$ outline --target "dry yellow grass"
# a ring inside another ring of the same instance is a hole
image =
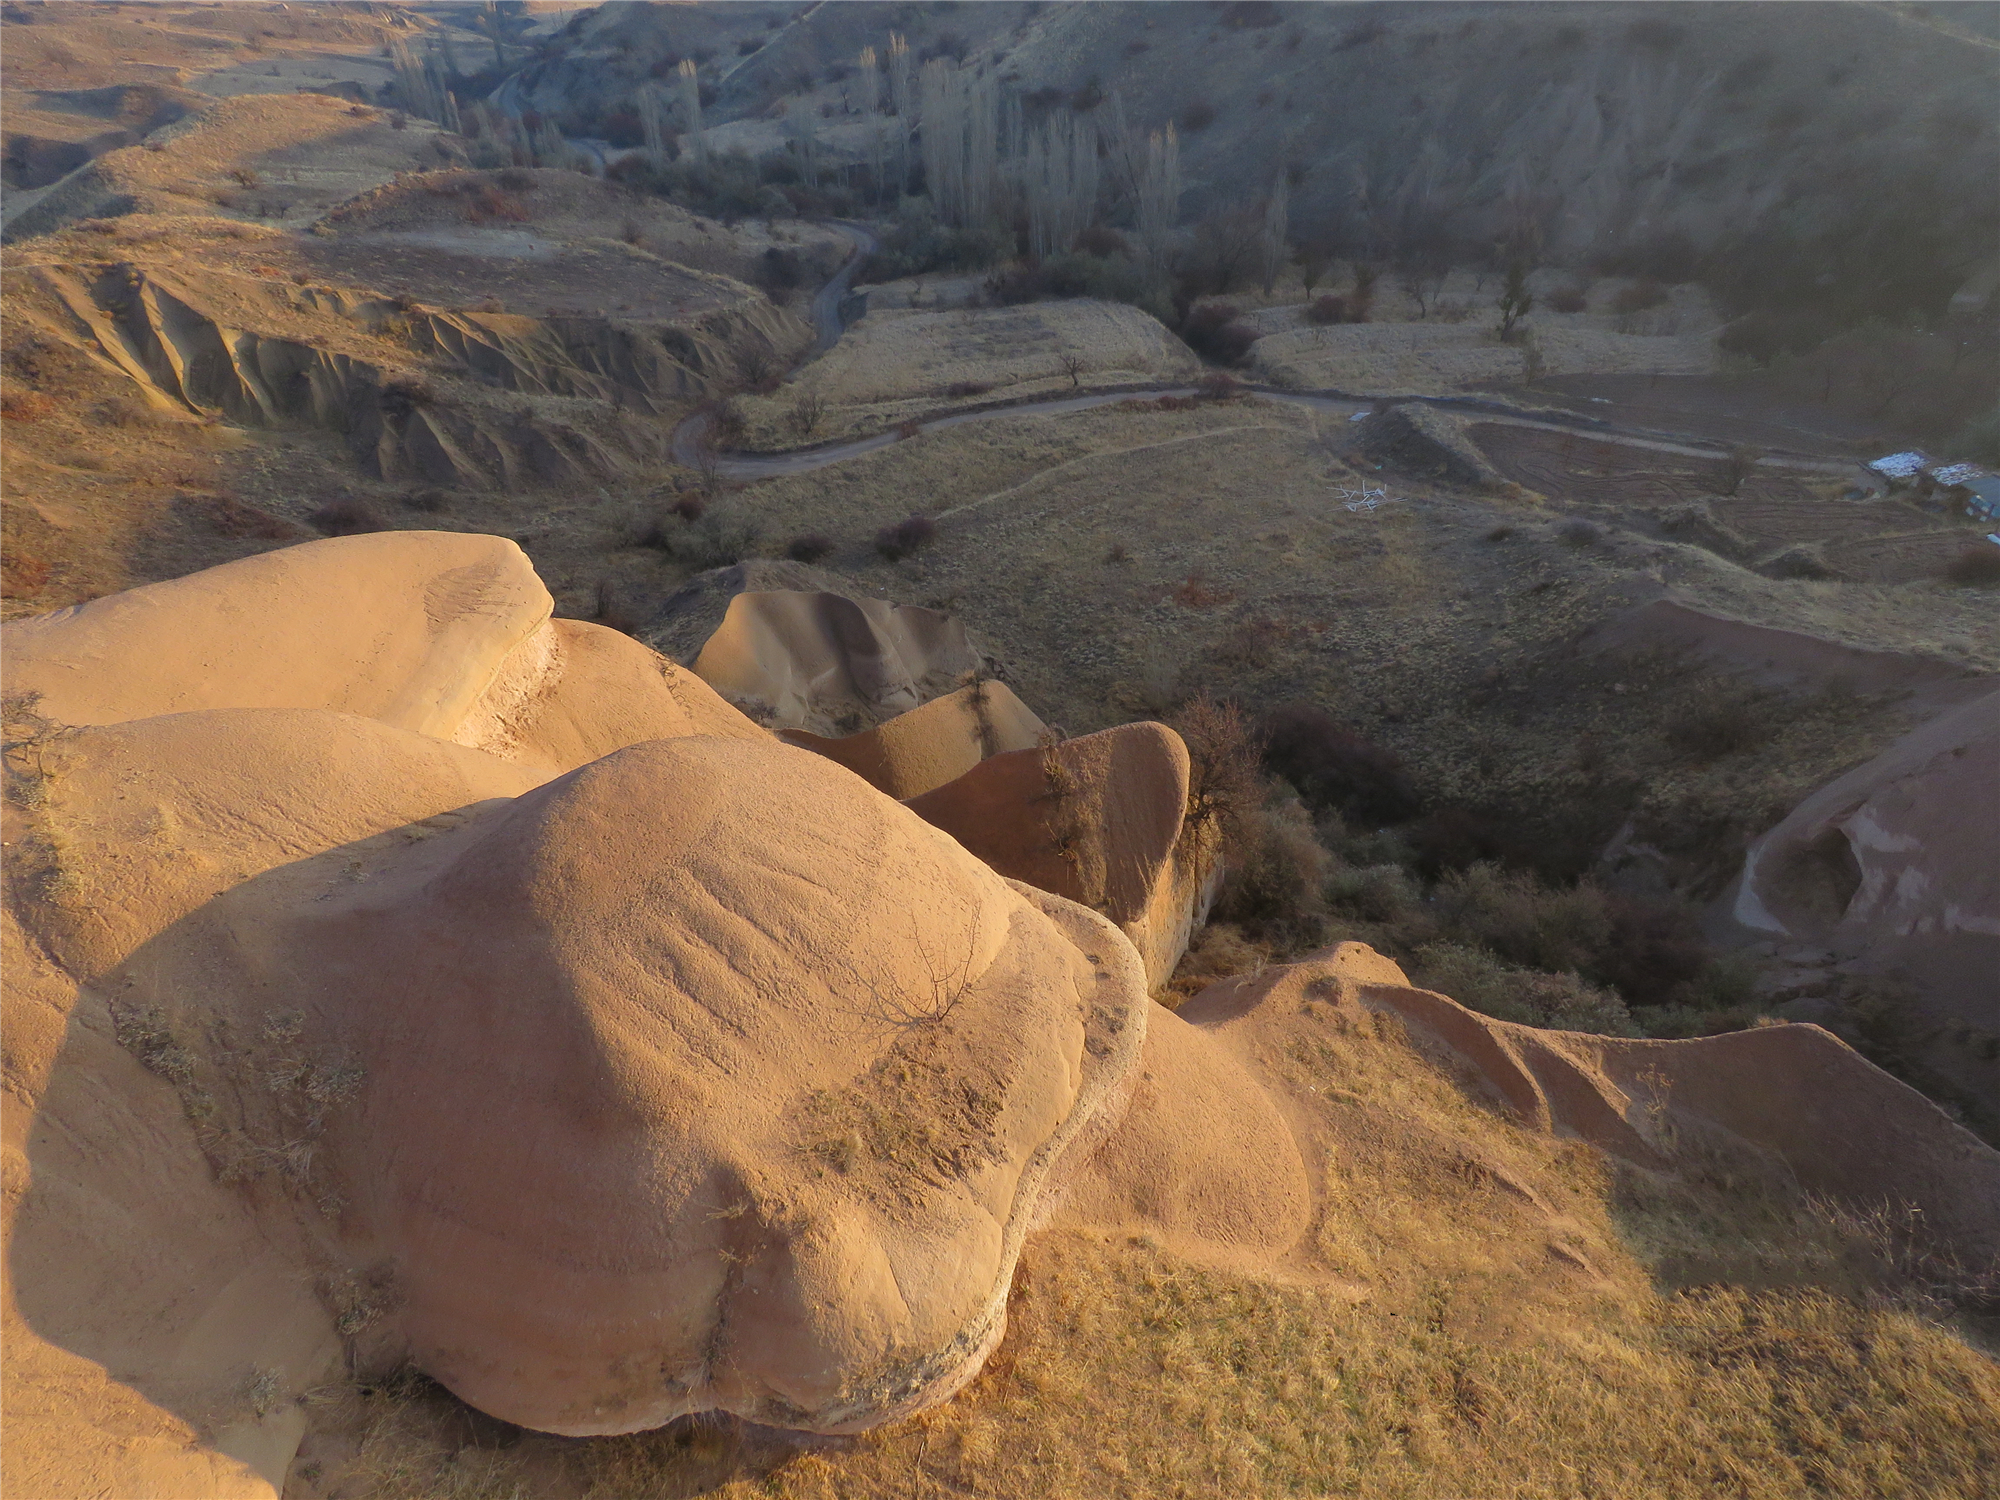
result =
[[[1575,324],[1582,319],[1548,319],[1525,328],[1518,342],[1500,343],[1492,316],[1458,323],[1428,321],[1311,327],[1270,334],[1254,347],[1257,376],[1278,385],[1299,389],[1337,389],[1376,394],[1444,394],[1475,384],[1514,383],[1536,375],[1595,374],[1709,374],[1718,366],[1713,334],[1641,335]]]
[[[774,450],[879,432],[904,420],[954,403],[1066,396],[1077,390],[1166,381],[1191,381],[1201,373],[1199,361],[1152,316],[1124,304],[1080,299],[1002,308],[875,312],[855,325],[836,346],[773,396],[738,398],[747,425],[742,443],[753,450]],[[809,431],[793,421],[800,393],[811,392],[825,405],[824,415]],[[1067,356],[1076,360],[1074,379],[1063,361]]]
[[[1336,1148],[1318,1165],[1326,1204],[1307,1241],[1273,1274],[1180,1258],[1146,1236],[1044,1233],[1022,1263],[1007,1340],[973,1387],[935,1412],[860,1439],[797,1441],[728,1424],[689,1423],[629,1438],[569,1441],[505,1433],[430,1388],[340,1398],[359,1459],[319,1477],[342,1493],[416,1500],[656,1500],[701,1494],[863,1500],[942,1495],[1079,1497],[1312,1496],[1756,1500],[1801,1496],[1978,1500],[2000,1466],[2000,1369],[1884,1269],[1881,1241],[1866,1227],[1829,1216],[1736,1161],[1691,1153],[1678,1177],[1639,1173],[1585,1146],[1533,1134],[1485,1108],[1385,1022],[1327,1033],[1271,1064]]]

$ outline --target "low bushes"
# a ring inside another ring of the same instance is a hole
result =
[[[823,534],[809,533],[792,539],[786,546],[784,556],[789,560],[808,564],[817,563],[834,551],[834,542]]]
[[[1295,703],[1266,714],[1260,726],[1264,767],[1291,784],[1309,806],[1376,823],[1396,823],[1415,816],[1417,797],[1398,757],[1342,725],[1323,708]]]
[[[1246,358],[1258,336],[1254,330],[1237,321],[1238,311],[1232,304],[1212,303],[1193,308],[1181,324],[1180,336],[1197,355],[1213,364],[1238,365]]]
[[[1559,883],[1503,863],[1507,830],[1476,814],[1445,808],[1423,815],[1398,759],[1311,705],[1293,705],[1253,723],[1234,707],[1202,696],[1172,720],[1190,747],[1189,822],[1216,821],[1224,830],[1227,870],[1212,918],[1228,931],[1190,964],[1211,964],[1217,947],[1252,950],[1258,961],[1280,960],[1346,937],[1369,943],[1405,965],[1415,981],[1498,1018],[1527,1024],[1618,1035],[1695,1033],[1750,1024],[1753,971],[1745,962],[1709,951],[1690,906],[1605,889],[1590,879]],[[1205,967],[1177,989],[1215,975]]]
[[[1993,587],[2000,584],[2000,548],[1988,542],[1976,542],[1967,547],[1944,568],[1944,576],[1950,583],[1963,587]]]
[[[910,556],[935,539],[937,528],[934,519],[921,514],[913,514],[904,519],[881,528],[875,538],[876,551],[885,559],[894,562]]]
[[[329,537],[356,535],[391,529],[391,524],[383,512],[370,501],[352,497],[339,497],[320,506],[309,515],[308,520],[313,527]]]

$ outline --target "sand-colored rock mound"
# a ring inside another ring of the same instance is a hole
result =
[[[359,256],[329,265],[298,258],[294,241],[272,230],[245,228],[239,245],[226,221],[133,219],[113,233],[143,244],[147,229],[222,243],[199,277],[134,244],[129,262],[103,266],[104,240],[73,247],[67,237],[34,246],[8,284],[10,303],[42,314],[59,339],[102,368],[133,380],[137,396],[162,413],[221,412],[240,425],[258,427],[304,422],[337,430],[363,470],[380,477],[487,490],[601,479],[666,460],[672,431],[655,417],[721,388],[743,349],[779,359],[804,337],[801,321],[726,278],[695,281],[697,294],[712,306],[698,316],[674,306],[570,316],[475,310],[432,305],[353,282],[378,268]],[[615,241],[570,251],[570,271],[586,286],[658,283],[676,269]],[[457,282],[481,277],[491,265],[471,253],[458,258]],[[449,299],[449,287],[432,280],[422,294]],[[272,262],[294,260],[291,280]],[[604,405],[593,416],[573,398]]]
[[[534,791],[535,773],[482,752],[342,713],[239,708],[46,733],[32,744],[38,784],[9,824],[35,926],[8,930],[8,1223],[10,1404],[31,1438],[9,1444],[9,1483],[100,1472],[105,1493],[273,1495],[305,1421],[292,1395],[331,1376],[343,1333],[363,1360],[415,1361],[494,1414],[564,1432],[629,1431],[717,1405],[794,1427],[863,1427],[956,1389],[1000,1336],[1011,1268],[1031,1221],[1120,1110],[1144,1044],[1146,981],[1130,946],[1098,916],[995,876],[944,836],[830,763],[767,738],[686,737],[634,747]]]
[[[723,619],[694,662],[694,672],[729,699],[763,706],[775,726],[823,731],[846,720],[854,726],[900,714],[948,690],[980,664],[959,620],[938,611],[822,592],[769,591],[735,594]]]
[[[724,567],[708,569],[689,578],[662,602],[652,619],[644,627],[639,638],[671,659],[690,667],[706,643],[722,623],[732,599],[743,592],[794,591],[844,593],[859,600],[868,594],[837,573],[788,559],[748,558]]]
[[[1012,1261],[1042,1196],[1066,1178],[1068,1149],[1137,1061],[1148,1004],[1137,956],[1102,919],[1002,881],[941,834],[827,761],[774,743],[693,737],[632,747],[520,798],[471,810],[460,826],[337,849],[225,894],[145,947],[111,983],[122,1007],[156,1011],[173,1035],[215,1037],[215,1009],[254,1037],[251,1020],[282,1004],[301,1056],[348,1059],[357,1092],[336,1111],[303,1191],[338,1211],[353,1268],[386,1267],[396,1292],[396,1346],[475,1405],[512,1421],[568,1433],[630,1431],[716,1407],[792,1427],[857,1428],[955,1389],[999,1336]],[[251,1058],[198,1057],[187,1069],[197,1087],[245,1070]],[[214,1128],[253,1140],[270,1128],[248,1107]]]
[[[279,1076],[267,1031],[289,1012],[284,996],[230,989],[240,956],[210,948],[211,972],[161,998],[118,975],[120,964],[143,968],[163,940],[185,945],[219,895],[259,907],[277,870],[373,839],[402,847],[451,825],[461,809],[521,794],[539,778],[477,751],[348,714],[235,708],[65,731],[35,723],[10,725],[9,877],[16,911],[5,919],[6,1384],[9,1405],[5,1479],[9,1493],[275,1497],[306,1421],[295,1394],[334,1375],[341,1356],[333,1315],[315,1292],[314,1212],[290,1213],[285,1162],[317,1148],[306,1087],[337,1081],[335,1074]],[[204,1017],[260,1051],[256,1065],[227,1069],[189,1024],[188,1003],[206,1000]],[[219,1096],[262,1100],[255,1136],[217,1115]],[[247,921],[246,941],[282,939]]]
[[[394,532],[319,541],[263,554],[7,626],[13,690],[40,692],[43,712],[65,724],[100,724],[195,710],[231,707],[321,708],[347,712],[448,740],[458,734],[517,648],[529,642],[550,615],[552,601],[519,546],[500,538],[437,532]]]
[[[993,755],[1035,748],[1048,729],[1004,683],[984,678],[899,715],[874,728],[843,737],[825,737],[802,730],[785,730],[783,739],[846,766],[885,794],[901,800],[922,795],[953,781]]]
[[[244,179],[233,174],[250,168],[250,181],[262,184],[262,206],[299,222],[364,188],[407,171],[436,166],[440,155],[462,150],[453,137],[427,121],[408,122],[394,129],[386,112],[351,109],[346,101],[313,92],[202,101],[207,107],[155,133],[147,145],[111,150],[57,185],[7,227],[8,241],[49,233],[79,219],[142,212],[169,214],[212,213],[218,207],[250,219],[259,205],[259,193],[242,191]],[[331,155],[339,164],[330,170],[324,164]]]
[[[1504,478],[1483,453],[1462,419],[1421,402],[1405,402],[1372,414],[1360,427],[1360,446],[1364,452],[1404,472],[1432,476],[1458,485],[1477,485],[1501,482]]]
[[[1292,1129],[1266,1089],[1227,1044],[1171,1012],[1156,1008],[1151,1017],[1138,1080],[1126,1114],[1062,1199],[1056,1221],[1066,1226],[1121,1231],[1143,1224],[1183,1255],[1269,1266],[1294,1245],[1305,1229],[1313,1201],[1309,1177]]]
[[[1760,1163],[1808,1191],[1863,1211],[1914,1209],[1928,1237],[1970,1266],[1985,1265],[2000,1249],[2000,1155],[1950,1119],[1941,1109],[1815,1025],[1781,1025],[1684,1041],[1642,1040],[1543,1030],[1492,1020],[1437,994],[1412,988],[1395,964],[1361,945],[1346,943],[1298,962],[1219,982],[1182,1007],[1181,1017],[1227,1044],[1265,1079],[1282,1074],[1283,1060],[1315,1026],[1352,1027],[1381,1012],[1400,1018],[1422,1046],[1437,1049],[1491,1090],[1495,1098],[1531,1127],[1576,1136],[1642,1167],[1666,1169],[1684,1152],[1718,1148]]]
[[[1168,979],[1211,902],[1220,867],[1209,839],[1185,825],[1189,769],[1186,747],[1166,726],[1141,722],[1031,750],[1008,751],[985,760],[948,784],[910,799],[911,808],[1003,874],[1101,911],[1138,947],[1153,986]]]
[[[326,708],[480,748],[555,775],[637,741],[697,733],[752,736],[761,733],[696,678],[625,637],[582,622],[550,620],[552,600],[518,545],[503,538],[444,532],[390,532],[313,542],[271,552],[7,626],[11,691],[40,693],[39,712],[65,725],[103,724],[214,708]]]

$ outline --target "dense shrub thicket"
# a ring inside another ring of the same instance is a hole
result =
[[[1705,945],[1691,905],[1604,889],[1592,879],[1555,879],[1517,858],[1504,859],[1470,816],[1451,810],[1423,812],[1398,759],[1315,706],[1289,706],[1258,721],[1201,697],[1175,715],[1194,767],[1189,812],[1214,816],[1225,834],[1228,869],[1205,944],[1221,948],[1224,966],[1286,957],[1348,937],[1366,942],[1402,962],[1415,980],[1503,1020],[1612,1034],[1682,1036],[1740,1027],[1752,1021],[1750,967]],[[1196,953],[1191,984],[1206,982]]]

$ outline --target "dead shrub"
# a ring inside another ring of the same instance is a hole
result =
[[[793,538],[786,546],[784,555],[788,560],[809,564],[816,563],[831,554],[834,549],[834,542],[823,534],[809,533]]]
[[[899,440],[908,440],[917,437],[922,429],[922,423],[914,419],[906,419],[896,425],[895,430],[896,435]]]
[[[1324,894],[1332,857],[1315,836],[1312,823],[1296,798],[1273,795],[1236,820],[1236,833],[1231,842],[1227,872],[1214,909],[1218,919],[1236,924],[1250,937],[1270,945],[1281,954],[1320,946],[1326,935],[1328,912]]]
[[[1168,721],[1187,746],[1190,762],[1186,824],[1191,828],[1215,827],[1222,832],[1227,849],[1246,836],[1242,820],[1264,799],[1265,787],[1259,768],[1259,749],[1252,723],[1238,705],[1216,699],[1205,691],[1191,699]]]
[[[1527,871],[1508,871],[1493,863],[1481,863],[1444,875],[1435,888],[1433,904],[1440,926],[1456,940],[1486,948],[1511,964],[1556,973],[1588,972],[1611,940],[1614,929],[1609,905],[1601,889],[1586,883],[1568,887],[1548,887]]]
[[[1943,576],[1948,582],[1961,587],[1992,587],[2000,584],[2000,546],[1983,542],[1973,544],[1962,551],[1943,568]]]
[[[1573,314],[1586,312],[1588,303],[1586,288],[1572,284],[1560,288],[1550,295],[1549,303],[1552,310],[1562,313]]]
[[[1723,493],[1733,496],[1738,493],[1742,483],[1753,475],[1762,455],[1759,449],[1744,444],[1732,448],[1724,462],[1722,475]]]
[[[56,409],[55,401],[43,393],[31,391],[13,391],[0,396],[0,418],[13,421],[26,422],[39,421],[53,414]]]
[[[638,611],[630,605],[614,581],[606,576],[600,579],[596,588],[593,622],[628,635],[635,635],[642,622]]]
[[[1706,763],[1757,748],[1772,739],[1777,729],[1770,703],[1760,697],[1740,694],[1709,698],[1686,713],[1676,716],[1666,729],[1667,744],[1692,761]]]
[[[1192,308],[1182,323],[1180,336],[1190,349],[1208,363],[1230,365],[1240,363],[1248,354],[1258,336],[1254,330],[1237,321],[1238,311],[1234,304],[1212,303]]]
[[[759,537],[755,524],[729,508],[719,505],[706,507],[693,519],[668,520],[664,515],[657,517],[645,534],[645,544],[655,546],[680,563],[698,570],[732,565],[756,553]]]
[[[933,519],[918,512],[880,529],[875,538],[875,548],[883,558],[891,562],[903,560],[934,540],[937,533],[937,526]]]
[[[445,512],[451,508],[451,498],[447,491],[437,488],[424,488],[405,493],[402,502],[406,508],[423,513],[434,514]]]
[[[1321,295],[1306,306],[1305,317],[1309,323],[1320,326],[1342,324],[1349,321],[1349,304],[1345,297],[1329,293]]]
[[[1197,382],[1197,400],[1223,402],[1236,399],[1244,394],[1245,387],[1231,375],[1218,371],[1212,371],[1202,376]]]
[[[1417,796],[1399,757],[1342,724],[1323,708],[1298,702],[1267,713],[1260,726],[1264,767],[1293,786],[1308,806],[1372,824],[1395,824],[1416,815]]]
[[[1171,596],[1175,602],[1189,609],[1207,609],[1231,602],[1235,597],[1233,591],[1221,589],[1210,582],[1204,570],[1197,568],[1189,574],[1183,582],[1172,590]]]
[[[802,389],[796,394],[788,415],[788,422],[795,434],[801,438],[809,437],[818,429],[824,416],[826,405],[824,398],[819,392],[811,389]]]
[[[1459,806],[1431,810],[1404,830],[1415,866],[1426,878],[1435,879],[1446,871],[1463,869],[1480,862],[1504,858],[1520,851],[1504,822],[1491,815]]]
[[[951,383],[946,387],[945,394],[949,399],[960,399],[980,396],[988,393],[993,389],[990,383],[974,381],[961,381]]]
[[[1591,985],[1574,972],[1548,973],[1507,965],[1482,950],[1442,941],[1418,948],[1409,965],[1412,979],[1421,986],[1448,995],[1467,1007],[1501,1020],[1529,1026],[1629,1037],[1641,1034],[1623,1000],[1611,992]]]
[[[293,522],[275,515],[225,492],[209,497],[186,497],[199,511],[208,527],[219,535],[235,539],[278,540],[299,540],[304,534],[303,529]],[[376,530],[383,527],[369,527],[363,529]]]
[[[531,215],[526,205],[519,198],[488,185],[482,185],[469,196],[464,212],[465,219],[474,223],[502,222],[507,223],[527,223]]]
[[[716,397],[703,401],[696,411],[707,419],[711,437],[721,446],[732,446],[741,440],[746,429],[746,420],[740,407],[732,398]]]
[[[1621,315],[1628,315],[1661,305],[1669,299],[1666,286],[1651,278],[1642,278],[1621,289],[1613,299],[1613,311]]]
[[[17,597],[37,591],[46,584],[52,572],[51,565],[40,556],[10,545],[0,546],[0,592],[9,597]]]
[[[330,501],[314,510],[308,518],[309,525],[330,537],[346,536],[392,530],[390,522],[378,507],[368,500],[356,497],[341,497]]]

